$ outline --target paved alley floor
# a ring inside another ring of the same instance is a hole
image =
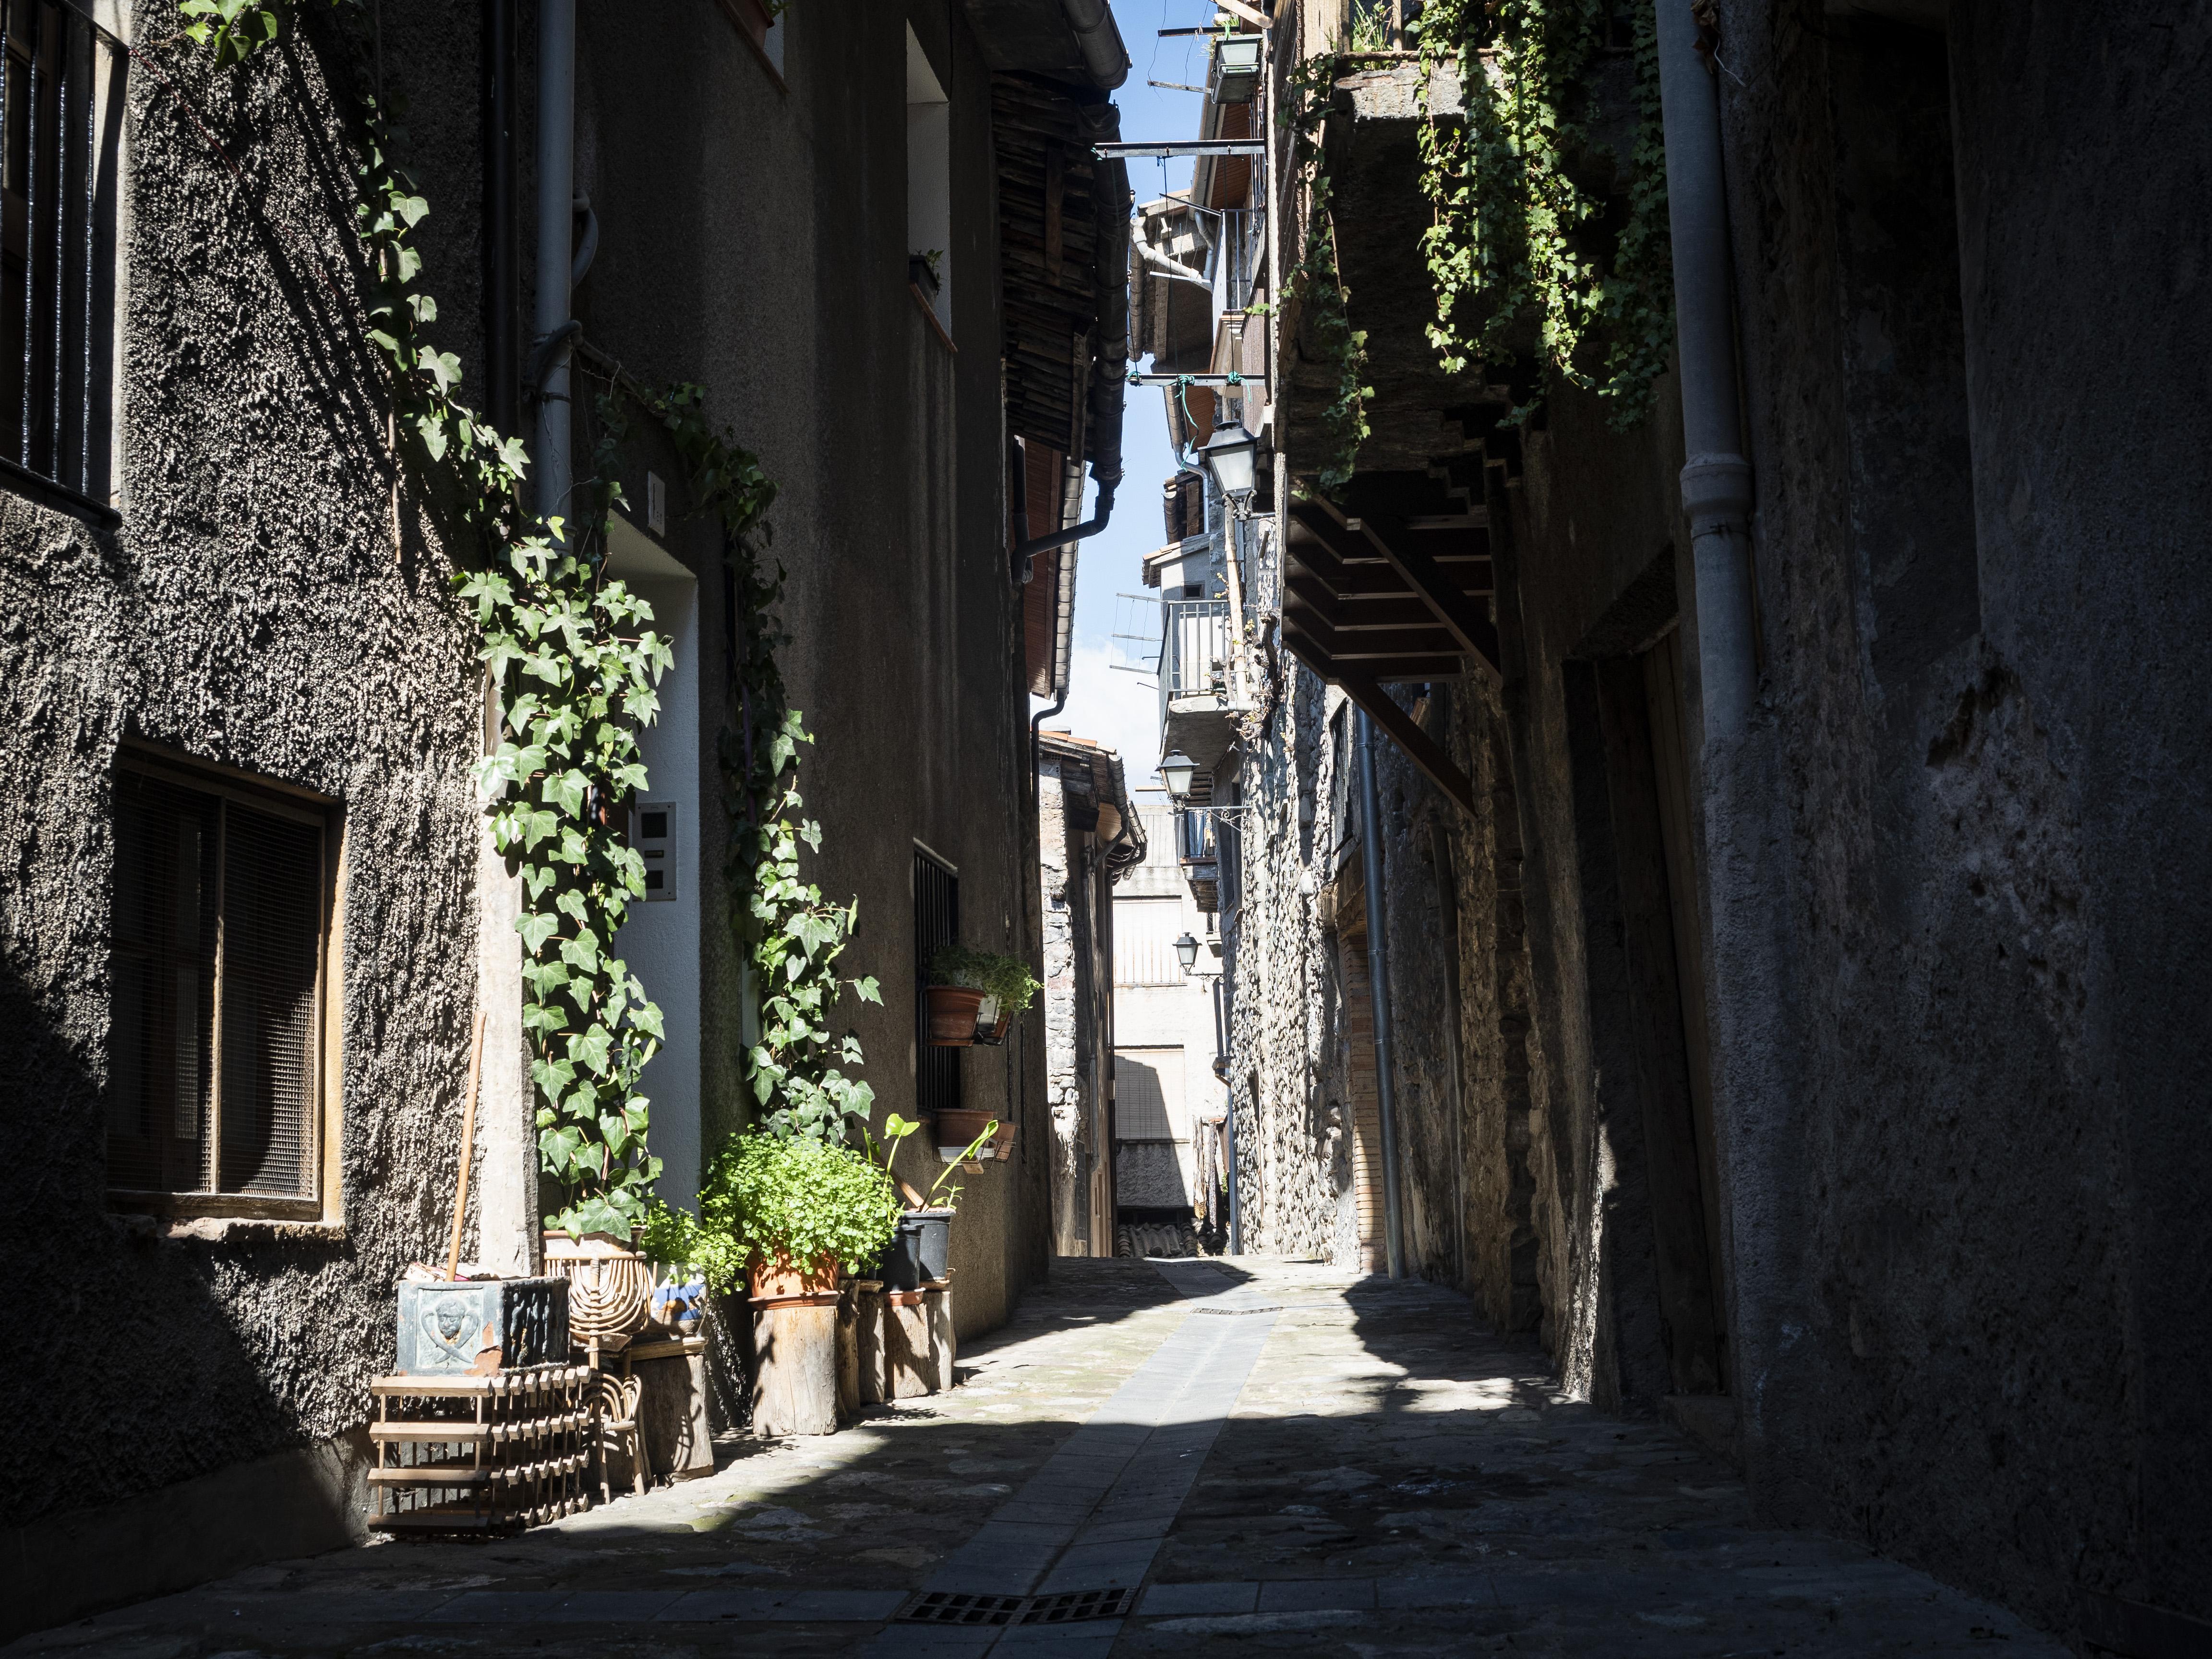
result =
[[[493,1542],[388,1541],[251,1571],[215,1584],[21,1639],[4,1657],[67,1654],[153,1659],[308,1656],[803,1655],[977,1656],[1044,1648],[1066,1658],[1292,1650],[1319,1655],[1832,1656],[1878,1654],[2058,1656],[2064,1650],[2003,1612],[1834,1540],[1755,1526],[1739,1482],[1668,1426],[1610,1419],[1560,1395],[1535,1346],[1489,1336],[1462,1297],[1430,1285],[1357,1278],[1321,1266],[1246,1257],[1231,1263],[1062,1261],[1007,1326],[960,1356],[964,1385],[826,1437],[743,1445],[715,1476],[624,1499],[556,1525]],[[957,1619],[1014,1615],[1016,1624],[892,1622],[919,1599]]]

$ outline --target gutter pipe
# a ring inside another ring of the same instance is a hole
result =
[[[1707,740],[1731,738],[1742,733],[1757,696],[1757,671],[1749,566],[1752,472],[1743,450],[1730,285],[1731,268],[1717,86],[1701,51],[1690,0],[1659,0],[1656,18],[1686,459],[1680,476],[1683,507],[1691,526],[1704,722]]]
[[[1110,92],[1125,82],[1131,62],[1107,0],[1061,0],[1061,9],[1076,38],[1088,75],[1102,90]]]
[[[1358,777],[1362,799],[1362,848],[1371,1011],[1384,1192],[1384,1219],[1387,1271],[1392,1279],[1405,1277],[1401,1226],[1401,1198],[1395,1093],[1395,1062],[1381,840],[1381,826],[1372,723],[1364,710],[1359,712],[1357,742]]]
[[[575,204],[574,189],[574,42],[575,0],[540,0],[538,16],[538,100],[537,146],[537,246],[533,331],[538,371],[533,452],[537,476],[536,506],[541,520],[563,515],[573,483],[569,356],[580,326],[570,316]]]
[[[483,164],[485,181],[483,276],[488,418],[502,436],[517,435],[521,380],[518,336],[520,281],[519,222],[515,196],[515,89],[517,79],[516,0],[482,0],[480,33],[482,60]]]

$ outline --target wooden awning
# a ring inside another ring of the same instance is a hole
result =
[[[1316,497],[1294,501],[1285,514],[1282,636],[1285,646],[1318,677],[1338,687],[1390,735],[1416,765],[1472,815],[1475,811],[1472,786],[1442,750],[1382,689],[1386,683],[1449,679],[1473,672],[1501,684],[1497,634],[1488,612],[1492,579],[1486,516],[1481,511],[1407,518],[1348,515],[1334,502]]]

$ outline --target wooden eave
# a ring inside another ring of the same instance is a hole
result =
[[[1324,499],[1294,501],[1286,515],[1284,617],[1285,640],[1326,680],[1340,684],[1343,671],[1379,683],[1455,678],[1473,667],[1498,683],[1498,641],[1487,610],[1493,585],[1486,517],[1480,511],[1444,518],[1389,520],[1350,518]]]

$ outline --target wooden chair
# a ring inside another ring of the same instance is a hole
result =
[[[603,1503],[611,1501],[607,1458],[610,1447],[619,1445],[625,1436],[632,1464],[634,1491],[642,1495],[648,1488],[649,1468],[639,1419],[642,1379],[632,1376],[620,1376],[604,1371],[597,1373],[589,1392],[592,1418],[594,1450]]]

